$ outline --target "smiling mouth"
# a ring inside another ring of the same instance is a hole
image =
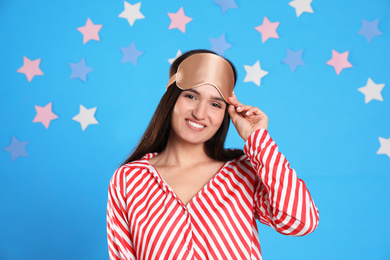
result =
[[[192,126],[196,128],[203,129],[201,128],[205,128],[205,126],[203,125],[198,124],[189,120],[186,120],[187,122],[188,123]]]

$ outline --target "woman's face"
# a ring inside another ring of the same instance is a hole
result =
[[[172,113],[171,122],[173,137],[189,143],[198,144],[204,143],[213,137],[216,132],[217,132],[223,121],[227,104],[221,96],[216,88],[211,85],[207,84],[195,88],[182,91],[177,100]]]

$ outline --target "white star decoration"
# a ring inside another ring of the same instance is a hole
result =
[[[384,139],[386,138],[379,137],[380,144],[381,146],[377,152],[377,154],[386,154],[390,159],[390,138],[388,139]]]
[[[386,84],[376,84],[369,78],[367,82],[366,86],[359,88],[358,91],[362,92],[365,96],[365,103],[367,103],[374,99],[381,101],[383,101],[383,96],[382,98],[381,92],[385,85]]]
[[[312,13],[313,13],[313,8],[312,10],[311,4],[312,0],[294,0],[291,2],[289,2],[289,5],[295,8],[297,17],[299,17],[303,12]]]
[[[175,57],[167,60],[169,61],[168,62],[171,64],[175,61],[173,60],[176,60],[180,55],[181,57],[182,53],[180,49],[179,49]]]
[[[252,81],[254,83],[258,86],[260,86],[261,82],[261,80],[264,76],[268,74],[268,72],[261,69],[259,60],[258,62],[257,60],[256,62],[253,66],[245,65],[244,66],[245,69],[247,74],[244,80],[244,82],[248,82]]]
[[[127,19],[131,27],[134,24],[135,20],[139,19],[143,19],[145,18],[143,14],[140,12],[141,2],[137,3],[133,5],[129,4],[128,2],[124,1],[124,6],[125,10],[120,14],[119,15],[120,18],[124,18]]]
[[[92,109],[87,109],[82,105],[80,105],[80,110],[79,114],[78,114],[72,118],[74,120],[80,123],[83,131],[91,124],[98,124],[98,122],[94,116],[94,115],[96,111],[97,107],[91,108]]]

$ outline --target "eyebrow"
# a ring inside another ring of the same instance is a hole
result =
[[[221,97],[216,96],[212,96],[211,99],[219,101],[226,103],[226,101]],[[198,95],[201,95],[201,93],[193,89],[185,89],[187,90],[183,90],[183,92],[188,91]]]

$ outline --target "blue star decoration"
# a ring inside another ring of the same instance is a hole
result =
[[[130,62],[135,65],[137,65],[137,61],[138,57],[142,55],[144,52],[137,49],[136,50],[135,42],[132,42],[129,47],[121,47],[120,49],[123,54],[123,59],[122,57],[121,63]]]
[[[232,47],[233,46],[228,43],[227,43],[225,38],[225,34],[223,34],[218,38],[217,39],[211,38],[209,39],[212,45],[211,49],[209,50],[216,52],[218,55],[223,56],[226,50]]]
[[[233,8],[238,8],[238,7],[234,0],[218,0],[214,1],[214,3],[220,6],[222,10],[223,13],[225,13],[228,9]]]
[[[25,149],[28,142],[26,141],[19,141],[13,136],[12,135],[11,144],[3,149],[4,150],[9,153],[11,154],[12,161],[14,161],[19,157],[21,156],[28,157],[28,155]]]
[[[70,66],[72,70],[72,75],[71,73],[70,79],[78,78],[83,81],[86,82],[87,74],[94,70],[93,69],[87,66],[84,58],[83,58],[77,63],[69,63]]]
[[[297,67],[297,66],[301,66],[305,65],[304,60],[303,62],[302,57],[303,49],[295,52],[287,48],[287,54],[286,58],[282,61],[283,64],[287,64],[290,68],[293,73]]]
[[[371,22],[369,22],[363,19],[362,21],[362,25],[363,24],[361,29],[358,33],[358,35],[362,35],[366,37],[367,41],[370,43],[373,37],[376,36],[382,35],[382,33],[378,28],[379,19],[377,19]]]

